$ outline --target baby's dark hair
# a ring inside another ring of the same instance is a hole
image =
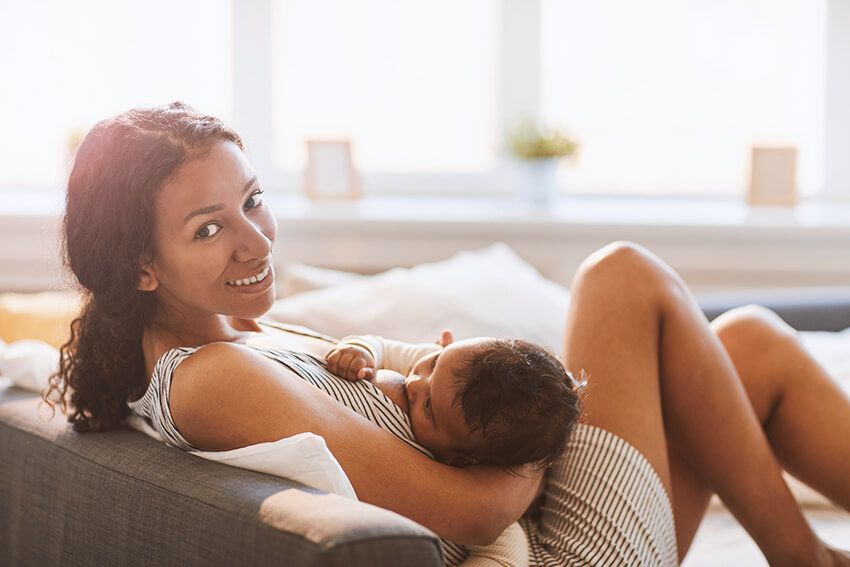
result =
[[[580,386],[557,358],[538,345],[525,340],[500,338],[486,341],[470,353],[456,371],[458,389],[454,401],[462,410],[467,425],[473,433],[478,433],[482,439],[468,455],[480,463],[508,467],[514,467],[531,463],[546,467],[562,455],[581,412]]]

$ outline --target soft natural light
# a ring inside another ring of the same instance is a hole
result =
[[[220,0],[117,2],[110,0],[78,0],[70,1],[0,2],[0,75],[3,79],[0,119],[5,134],[0,137],[0,187],[61,187],[68,170],[70,148],[96,121],[135,106],[183,100],[203,110],[227,118],[231,115],[231,71],[230,0]]]
[[[543,0],[543,41],[542,114],[545,120],[565,126],[578,138],[582,148],[578,159],[562,168],[561,181],[570,192],[602,192],[740,194],[746,187],[752,145],[791,145],[799,148],[798,181],[802,193],[813,193],[823,186],[823,149],[825,1],[821,0],[648,0],[638,3],[621,0]]]
[[[507,189],[506,133],[521,110],[549,125],[563,127],[581,145],[577,156],[560,164],[560,187],[570,193],[745,195],[753,146],[794,146],[798,148],[797,179],[801,195],[815,195],[832,181],[823,179],[826,131],[827,0],[538,0],[524,4],[493,0],[447,0],[388,2],[381,0],[270,0],[241,3],[237,0],[153,0],[146,2],[102,0],[0,2],[0,72],[5,79],[0,101],[0,188],[62,187],[72,146],[95,121],[134,106],[182,100],[234,123],[243,132],[270,188],[300,189],[307,139],[349,139],[355,164],[366,180],[365,190],[452,194],[454,187],[491,195]],[[239,94],[252,90],[271,94],[253,99]]]
[[[274,3],[273,63],[275,100],[273,157],[282,170],[299,170],[305,161],[305,138],[350,138],[357,164],[362,170],[384,172],[466,172],[492,168],[500,146],[496,106],[498,38],[498,3],[491,0],[434,0],[427,2],[387,2],[383,0],[290,0]]]

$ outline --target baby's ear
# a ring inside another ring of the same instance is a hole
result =
[[[442,331],[440,338],[437,342],[440,346],[445,347],[453,343],[453,333],[447,329]]]

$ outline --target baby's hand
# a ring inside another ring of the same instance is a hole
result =
[[[329,371],[340,377],[352,381],[361,380],[369,380],[374,376],[375,366],[375,361],[371,353],[367,349],[357,346],[347,345],[340,347],[335,347],[326,354],[327,366]]]

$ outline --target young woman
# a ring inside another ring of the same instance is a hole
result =
[[[325,337],[268,327],[256,321],[274,302],[272,251],[277,226],[237,135],[220,122],[178,103],[164,107],[133,110],[98,124],[81,144],[69,182],[64,226],[67,261],[88,298],[46,397],[70,402],[72,423],[77,431],[109,429],[132,411],[148,417],[173,445],[187,449],[225,450],[311,431],[323,436],[362,500],[402,513],[459,544],[486,544],[525,512],[537,493],[543,474],[530,468],[520,476],[487,466],[448,467],[331,398],[322,358],[331,345]],[[575,276],[565,334],[565,366],[586,373],[585,414],[564,456],[547,475],[539,514],[522,518],[533,564],[674,565],[686,554],[712,493],[718,493],[774,565],[850,565],[847,554],[828,548],[812,532],[779,474],[782,466],[850,510],[850,404],[777,317],[761,309],[738,310],[721,317],[710,327],[680,279],[646,250],[620,242],[591,255]]]

